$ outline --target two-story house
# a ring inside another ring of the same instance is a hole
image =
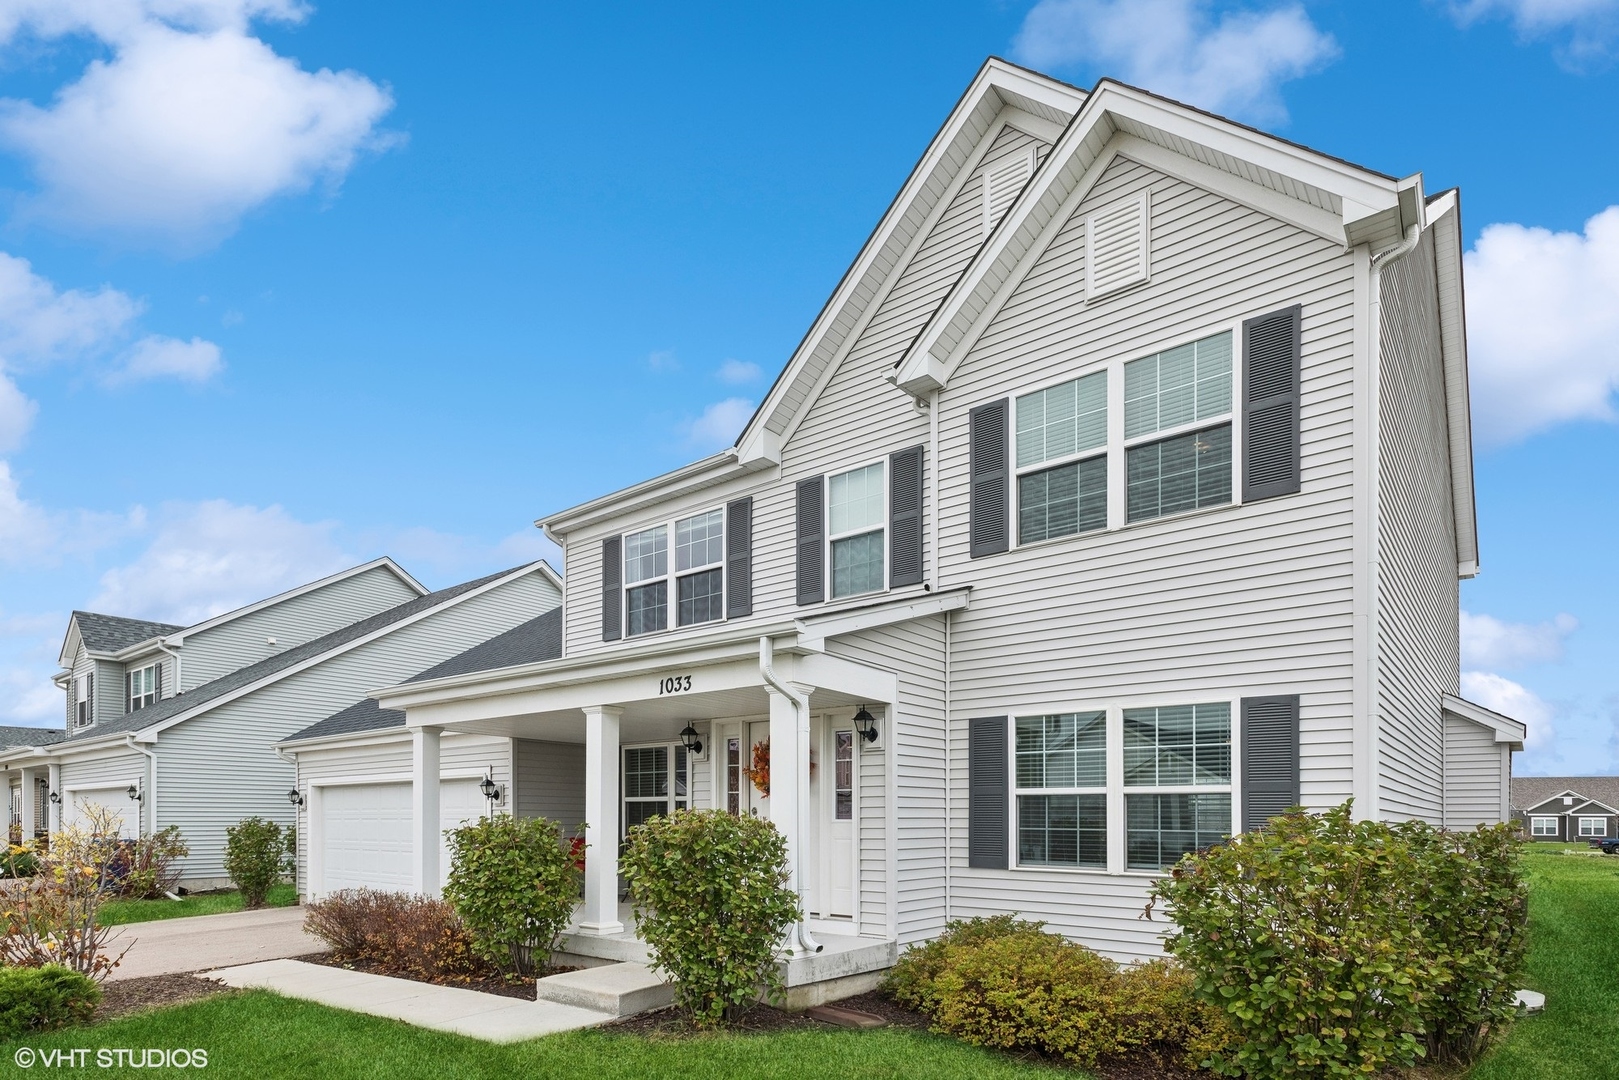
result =
[[[126,837],[177,825],[192,850],[183,867],[182,885],[196,890],[226,884],[222,858],[225,827],[253,814],[290,824],[296,811],[287,798],[295,775],[292,763],[274,754],[274,743],[362,696],[368,688],[400,680],[550,609],[560,603],[560,580],[542,561],[431,593],[389,558],[381,558],[187,627],[79,611],[69,619],[55,682],[66,695],[65,727],[59,731],[19,732],[0,748],[0,766],[12,791],[14,832],[33,837],[78,820],[92,804],[112,811]]]
[[[415,881],[437,881],[440,740],[474,733],[581,750],[588,846],[584,908],[570,948],[608,958],[634,955],[634,928],[617,882],[617,844],[635,823],[685,805],[767,816],[785,832],[806,919],[790,934],[788,982],[799,1002],[860,991],[901,945],[934,936],[952,918],[1016,911],[1117,958],[1157,955],[1165,923],[1140,917],[1152,881],[1180,857],[1297,804],[1322,809],[1352,798],[1359,816],[1471,825],[1505,818],[1511,757],[1524,727],[1458,697],[1457,582],[1477,572],[1458,193],[1370,170],[1108,79],[1087,92],[991,59],[952,111],[732,449],[546,518],[539,524],[566,551],[560,657],[419,679],[373,695],[402,719],[413,749]]]

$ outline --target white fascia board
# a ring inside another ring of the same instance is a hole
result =
[[[78,628],[76,618],[70,614],[69,623],[62,648],[59,653],[58,662],[61,667],[71,669],[73,665],[73,660],[82,641],[82,636]]]
[[[272,745],[279,749],[284,749],[294,757],[305,751],[354,748],[410,740],[411,731],[402,724],[386,728],[337,734],[307,739],[284,739]]]
[[[633,512],[643,507],[718,483],[739,471],[738,452],[734,447],[677,469],[536,520],[535,524],[555,543],[562,545],[568,533],[616,515]]]
[[[1444,694],[1442,700],[1442,707],[1446,712],[1494,731],[1496,743],[1506,742],[1514,744],[1514,749],[1523,749],[1522,743],[1526,736],[1526,724],[1450,694]]]
[[[1531,813],[1545,808],[1549,805],[1555,803],[1564,798],[1587,799],[1583,795],[1572,789],[1567,789],[1562,792],[1549,797],[1525,809],[1524,813]],[[1555,812],[1559,814],[1564,812],[1560,805]]]
[[[1471,429],[1468,360],[1464,306],[1463,239],[1458,191],[1452,190],[1442,194],[1427,206],[1427,216],[1434,234],[1440,341],[1443,363],[1454,522],[1457,540],[1458,577],[1471,578],[1479,572],[1479,553]]]
[[[176,647],[183,645],[185,639],[190,635],[214,628],[250,614],[266,609],[329,585],[380,567],[388,569],[405,584],[422,596],[431,591],[410,575],[390,557],[383,556],[225,613],[191,626],[161,639],[165,644]]]
[[[813,652],[824,648],[826,640],[863,630],[881,627],[967,608],[970,601],[971,586],[960,586],[934,594],[893,599],[853,609],[798,620],[800,647]]]
[[[280,670],[226,694],[199,704],[196,708],[188,710],[145,728],[111,734],[104,738],[122,739],[133,734],[137,742],[152,743],[165,730],[324,662],[329,659],[380,639],[396,631],[537,571],[550,569],[542,560],[529,564],[486,584],[458,595],[406,618],[382,627],[371,633],[336,646],[287,668]]]
[[[1579,816],[1583,814],[1590,816],[1587,812],[1594,808],[1601,810],[1607,815],[1619,814],[1615,809],[1593,799],[1564,812],[1572,816]]]

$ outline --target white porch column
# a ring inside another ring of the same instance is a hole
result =
[[[586,837],[584,906],[578,932],[603,936],[621,933],[626,929],[618,917],[618,833],[620,786],[620,721],[622,709],[608,705],[584,708],[586,724]]]
[[[47,799],[48,831],[53,835],[62,829],[62,807],[61,802]],[[48,785],[49,793],[57,795],[59,799],[65,799],[61,787],[61,767],[59,763],[52,762],[48,766]]]
[[[440,771],[441,727],[421,727],[412,731],[413,767],[412,804],[413,888],[416,893],[437,898],[441,892],[440,839],[441,816],[440,809]]]
[[[33,838],[39,823],[36,820],[36,794],[35,789],[39,770],[34,767],[24,767],[21,771],[21,791],[22,795],[21,818],[22,837],[25,842]]]
[[[808,779],[810,742],[808,700],[813,688],[789,683],[789,687],[797,698],[797,702],[768,686],[770,741],[770,819],[786,840],[789,869],[789,887],[798,894],[802,905],[806,887],[809,815],[808,810]],[[788,930],[786,950],[794,955],[814,950],[815,946],[800,923]]]

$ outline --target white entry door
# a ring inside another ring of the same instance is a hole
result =
[[[809,873],[814,875],[807,893],[812,913],[822,918],[854,918],[855,910],[856,737],[851,721],[817,717],[812,726],[812,742],[817,760],[810,779],[813,821],[809,825],[810,847]]]
[[[323,893],[344,889],[367,888],[389,891],[408,891],[413,887],[412,783],[329,785],[321,792]],[[442,781],[440,795],[441,886],[450,869],[450,852],[444,833],[486,813],[486,802],[475,778]]]
[[[120,838],[129,839],[136,837],[139,818],[139,804],[128,797],[128,783],[117,787],[73,789],[69,793],[69,805],[65,816],[69,825],[84,825],[87,806],[99,805],[110,813]]]

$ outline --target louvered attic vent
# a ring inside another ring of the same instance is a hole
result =
[[[983,234],[987,237],[1014,200],[1031,175],[1033,166],[1033,155],[1031,150],[996,164],[985,172],[983,180]]]
[[[1139,195],[1110,205],[1089,215],[1086,223],[1087,245],[1086,259],[1087,275],[1087,299],[1094,299],[1149,279],[1149,204],[1147,192]]]

